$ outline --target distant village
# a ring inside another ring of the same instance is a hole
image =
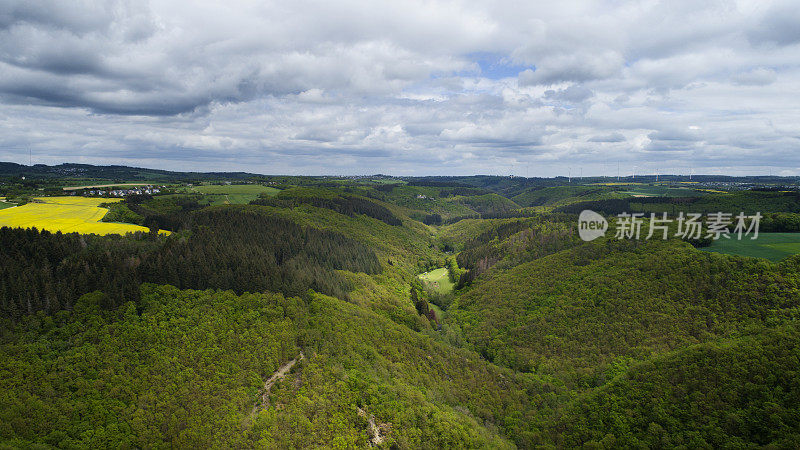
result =
[[[89,197],[124,197],[132,195],[152,195],[160,193],[167,186],[157,186],[149,185],[134,188],[124,189],[117,189],[109,190],[99,189],[85,190],[80,193],[81,195]],[[72,191],[72,195],[77,195],[79,191]]]
[[[695,188],[717,189],[725,191],[761,190],[766,189],[788,191],[797,191],[800,187],[796,184],[774,184],[747,182],[721,181],[708,181],[706,182],[701,182],[694,185]]]

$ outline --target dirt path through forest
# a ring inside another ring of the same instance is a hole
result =
[[[358,408],[358,414],[363,417],[368,418],[368,422],[369,428],[368,433],[370,437],[370,441],[372,445],[379,445],[384,442],[384,436],[382,433],[382,427],[387,426],[384,424],[380,424],[383,426],[377,426],[374,415],[370,414],[368,417],[365,410],[359,407]]]
[[[261,402],[253,407],[250,414],[246,420],[248,424],[257,413],[259,409],[264,407],[268,404],[270,391],[276,382],[285,377],[296,363],[304,358],[304,353],[303,355],[302,350],[298,356],[282,365],[271,375],[269,379],[265,382],[261,397]]]
[[[291,369],[295,365],[297,361],[304,359],[304,355],[301,351],[298,357],[289,361],[280,367],[265,383],[264,389],[262,395],[262,404],[266,404],[268,402],[268,398],[270,390],[275,383],[279,380],[285,377],[285,376]]]

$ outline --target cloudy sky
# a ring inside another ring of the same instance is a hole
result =
[[[482,1],[181,1],[0,0],[0,160],[29,163],[29,148],[35,163],[85,162],[186,170],[243,170],[261,173],[326,174],[388,173],[398,175],[426,174],[607,175],[638,173],[800,174],[800,6],[794,1]]]

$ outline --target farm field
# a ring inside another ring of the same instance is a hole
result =
[[[692,182],[682,182],[678,185],[672,184],[650,184],[631,182],[608,182],[606,183],[594,183],[593,186],[604,186],[613,188],[622,194],[638,197],[699,197],[707,194],[706,190],[696,188]],[[725,193],[725,191],[716,191],[714,192]]]
[[[368,182],[379,184],[407,184],[407,182],[403,180],[389,179],[372,179]]]
[[[454,285],[450,280],[448,270],[445,268],[439,268],[419,275],[420,279],[426,287],[430,287],[443,294],[447,294],[453,290]]]
[[[636,197],[698,197],[704,195],[704,193],[692,188],[673,187],[657,185],[637,185],[626,191],[620,192]]]
[[[706,251],[711,251],[726,254],[761,258],[776,262],[793,255],[800,253],[800,233],[760,233],[756,240],[752,240],[748,238],[740,240],[732,239],[720,239],[715,241],[711,246],[700,249]]]
[[[98,207],[102,204],[107,203],[116,203],[123,200],[119,198],[100,198],[73,196],[60,196],[58,197],[38,197],[33,199],[34,201],[46,204],[65,205],[88,207]]]
[[[103,203],[117,202],[121,199],[90,198],[80,197],[40,197],[29,203],[19,207],[0,210],[0,226],[43,229],[51,232],[95,234],[101,235],[114,234],[122,234],[141,231],[147,232],[148,228],[137,225],[119,223],[99,222],[109,210],[98,206]],[[170,233],[164,230],[160,233]]]
[[[7,208],[9,208],[15,206],[15,204],[11,203],[5,201],[5,197],[0,197],[0,210]]]
[[[200,185],[187,188],[186,192],[203,194],[208,200],[210,205],[237,204],[246,204],[253,200],[257,199],[261,194],[272,195],[277,194],[280,190],[272,187],[254,184],[246,184],[244,185]]]

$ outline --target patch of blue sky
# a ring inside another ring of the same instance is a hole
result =
[[[497,80],[516,77],[523,71],[529,69],[536,71],[535,65],[523,65],[513,62],[511,58],[503,54],[487,52],[476,52],[465,55],[466,58],[473,63],[471,68],[459,71],[448,73],[435,73],[430,76],[433,79],[452,77],[462,77],[466,78],[481,77],[493,80]]]
[[[529,65],[524,65],[516,63],[508,56],[496,53],[481,52],[468,54],[467,57],[478,65],[480,69],[480,76],[490,79],[495,80],[507,78],[517,77],[520,72],[528,69],[535,70],[535,66]]]

